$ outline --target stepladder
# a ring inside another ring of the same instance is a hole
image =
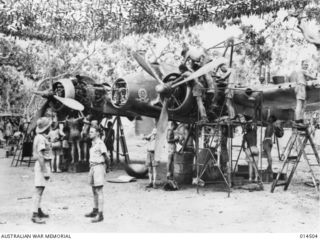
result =
[[[319,156],[310,131],[307,126],[302,128],[292,128],[292,134],[281,156],[281,161],[283,161],[282,167],[278,173],[276,178],[273,182],[271,189],[272,194],[275,188],[280,186],[284,186],[284,190],[287,190],[291,182],[295,172],[302,158],[306,161],[312,179],[313,185],[319,193],[319,181],[316,176],[316,167],[320,171],[320,161]],[[283,173],[289,174],[286,180],[280,183],[279,181],[280,175]],[[307,153],[306,148],[309,142],[310,148],[311,146],[312,153]],[[296,145],[296,149],[297,155],[291,155]]]

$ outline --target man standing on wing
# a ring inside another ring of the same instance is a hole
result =
[[[303,60],[301,63],[301,70],[293,72],[290,77],[292,80],[296,82],[295,92],[296,94],[296,103],[295,116],[295,120],[296,126],[304,127],[304,120],[303,122],[306,103],[306,97],[307,99],[306,93],[306,89],[307,81],[312,80],[316,80],[316,78],[310,76],[307,71],[308,71],[309,64],[307,60]]]

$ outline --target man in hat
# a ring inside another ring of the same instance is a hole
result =
[[[37,134],[34,139],[33,148],[33,156],[36,160],[34,168],[35,180],[34,178],[35,187],[35,191],[34,198],[32,219],[31,220],[35,223],[42,224],[46,222],[42,219],[47,217],[48,219],[49,215],[42,212],[41,207],[41,203],[42,197],[46,184],[50,177],[50,164],[52,157],[50,142],[47,138],[52,122],[50,118],[44,117],[38,119],[37,123],[36,132]]]

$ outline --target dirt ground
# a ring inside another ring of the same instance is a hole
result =
[[[312,188],[305,186],[304,182],[311,179],[307,166],[303,161],[300,165],[287,192],[278,187],[274,193],[270,193],[271,184],[264,184],[264,191],[250,192],[243,190],[234,189],[229,198],[223,188],[213,185],[202,187],[198,195],[194,186],[184,186],[181,190],[173,192],[167,192],[161,189],[145,190],[146,179],[124,184],[106,183],[104,188],[105,204],[105,220],[100,223],[93,224],[83,215],[92,209],[92,192],[87,183],[87,173],[54,173],[44,193],[43,209],[50,214],[50,218],[45,225],[36,225],[30,221],[32,209],[33,179],[33,167],[22,166],[10,167],[11,158],[5,158],[5,151],[0,148],[0,232],[60,232],[87,232],[91,233],[118,232],[197,232],[232,233],[236,232],[249,233],[303,233],[320,232],[319,215],[319,194]],[[141,160],[145,158],[145,147],[142,141],[130,139],[129,148],[131,158]],[[126,174],[122,169],[117,169],[107,175],[111,178]],[[162,164],[160,178],[164,178],[164,164]],[[281,163],[275,161],[274,171],[278,169]]]

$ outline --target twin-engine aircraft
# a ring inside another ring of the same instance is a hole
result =
[[[141,56],[135,52],[132,54],[143,70],[117,79],[111,86],[107,84],[96,84],[91,78],[83,76],[61,79],[54,83],[50,91],[37,93],[49,99],[36,114],[30,128],[35,127],[36,119],[43,115],[48,106],[57,112],[58,118],[62,119],[70,114],[70,109],[88,114],[93,114],[95,118],[101,119],[106,115],[126,116],[130,119],[141,116],[146,116],[158,119],[155,155],[159,159],[165,143],[166,130],[169,120],[192,124],[198,121],[198,111],[196,101],[192,94],[192,87],[190,81],[215,69],[225,62],[221,59],[211,61],[193,73],[186,80],[176,81],[181,75],[177,67],[163,63],[159,64],[150,64]],[[262,85],[251,87],[234,88],[234,105],[237,112],[249,118],[256,118],[257,108],[261,109],[259,118],[262,125],[270,115],[274,115],[278,120],[289,121],[294,120],[294,110],[296,103],[294,81],[289,83]],[[314,111],[320,109],[320,83],[314,81],[307,84],[307,100],[306,111]],[[209,115],[209,121],[215,121],[217,117],[226,116],[228,111],[223,111],[224,95],[220,93],[220,108],[216,109],[216,113]],[[139,172],[146,170],[139,168]]]

